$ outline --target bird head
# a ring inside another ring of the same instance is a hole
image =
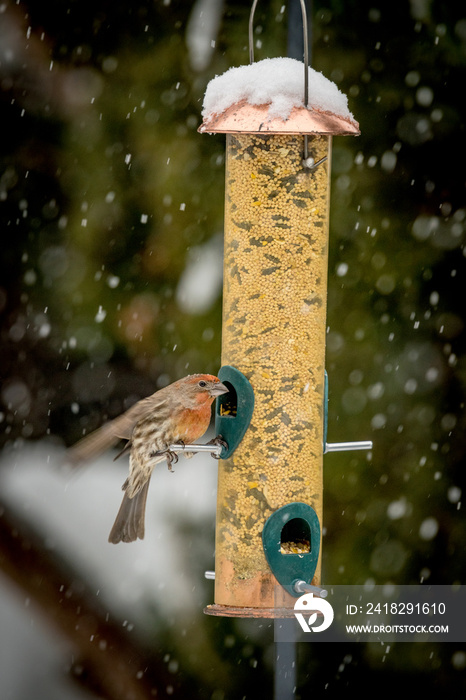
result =
[[[207,374],[195,374],[187,377],[180,381],[184,383],[185,390],[188,396],[193,398],[197,403],[206,401],[210,402],[218,396],[228,392],[228,389],[216,376]]]

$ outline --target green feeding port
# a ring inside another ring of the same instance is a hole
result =
[[[218,378],[229,389],[228,393],[220,396],[216,399],[215,420],[215,427],[216,435],[222,437],[229,447],[223,449],[220,455],[221,460],[230,457],[240,444],[250,424],[254,408],[254,391],[248,379],[238,370],[231,366],[223,366],[218,373]]]
[[[300,597],[300,593],[296,592],[293,585],[296,580],[301,580],[311,584],[317,567],[320,549],[320,526],[317,514],[309,504],[294,502],[277,509],[267,520],[263,528],[262,539],[265,556],[270,569],[281,586],[294,597]]]

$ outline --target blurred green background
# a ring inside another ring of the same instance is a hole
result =
[[[231,66],[247,63],[249,1],[73,0],[38,3],[21,0],[0,5],[0,62],[2,138],[0,144],[0,216],[2,240],[0,289],[2,445],[9,449],[49,437],[67,444],[164,384],[190,372],[216,372],[220,367],[222,240],[224,184],[224,137],[197,134],[207,81]],[[466,11],[455,1],[315,0],[312,9],[312,64],[348,95],[350,108],[361,127],[360,137],[335,137],[333,146],[328,307],[327,370],[330,378],[329,441],[373,439],[374,452],[325,456],[323,579],[334,584],[463,582],[466,526],[461,506],[465,477],[465,174],[464,87],[466,76]],[[392,691],[410,682],[419,693],[457,692],[464,680],[466,651],[458,645],[397,644],[390,651],[374,645],[301,645],[296,698],[319,692],[330,698],[379,683]],[[179,676],[190,679],[190,695],[179,689],[178,697],[241,698],[272,690],[271,633],[236,621],[204,618],[200,604],[197,624],[211,649],[194,664],[183,666],[183,637],[169,625],[154,644],[162,659],[167,649],[179,655]],[[275,0],[258,4],[255,26],[256,59],[287,54],[287,6]],[[213,529],[196,522],[188,524],[213,548]],[[203,604],[213,602],[210,583]]]

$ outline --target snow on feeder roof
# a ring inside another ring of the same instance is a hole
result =
[[[199,132],[220,133],[246,132],[251,133],[327,134],[359,135],[359,126],[348,108],[347,98],[334,83],[318,72],[308,67],[309,94],[307,107],[305,103],[303,85],[304,66],[302,62],[289,58],[270,58],[243,66],[231,68],[223,74],[212,79],[207,86],[204,99],[202,115],[204,120]]]

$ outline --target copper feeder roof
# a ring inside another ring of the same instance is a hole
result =
[[[306,107],[293,108],[288,119],[272,118],[268,116],[269,105],[250,105],[245,99],[236,104],[232,105],[220,114],[215,114],[208,116],[197,130],[202,133],[210,133],[295,134],[360,135],[359,125],[355,120],[334,113]]]

